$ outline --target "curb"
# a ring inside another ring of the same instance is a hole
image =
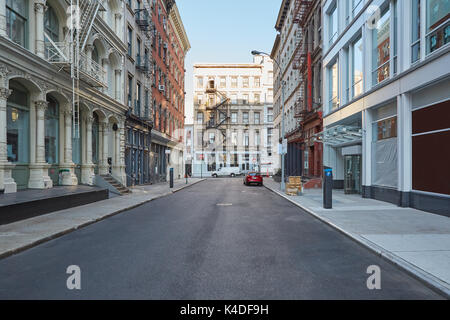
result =
[[[160,198],[165,197],[186,188],[196,184],[205,180],[205,179],[195,182],[164,193],[156,196],[152,198],[130,206],[125,208],[118,209],[118,210],[101,217],[91,220],[58,232],[54,234],[45,237],[23,246],[19,248],[16,248],[0,253],[0,260],[31,248],[41,244],[60,237],[67,234],[95,223],[106,219],[124,212],[135,208]]]
[[[291,199],[282,193],[264,185],[269,190],[292,203],[317,219],[327,224],[364,247],[369,249],[386,260],[403,269],[409,274],[426,285],[426,286],[447,298],[450,299],[450,288],[445,285],[443,281],[423,270],[410,263],[391,252],[360,236],[349,232],[338,226],[332,222],[320,216],[310,209]]]

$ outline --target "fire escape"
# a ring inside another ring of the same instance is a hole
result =
[[[72,110],[74,137],[79,138],[80,121],[79,90],[80,84],[80,80],[94,87],[104,88],[107,87],[107,81],[106,72],[102,66],[87,55],[84,51],[96,18],[99,11],[105,11],[101,0],[70,0],[70,7],[80,9],[72,9],[69,30],[63,42],[54,42],[50,36],[44,32],[45,41],[45,58],[51,63],[58,66],[70,74],[72,79]]]
[[[150,90],[152,83],[152,77],[153,73],[150,62],[152,43],[154,33],[153,31],[154,27],[151,20],[151,14],[153,7],[153,3],[150,7],[149,0],[145,0],[139,3],[143,3],[144,8],[138,7],[135,11],[135,19],[137,24],[139,28],[145,35],[144,45],[145,51],[144,55],[138,55],[136,61],[136,69],[144,75],[145,79],[144,86]],[[142,120],[147,122],[152,123],[153,119],[152,109],[150,106],[150,101],[145,101],[146,105],[146,111]],[[140,110],[140,106],[138,106],[137,110]],[[138,103],[136,100],[134,104]]]
[[[305,100],[306,100],[305,83],[305,77],[307,65],[308,49],[308,42],[305,36],[305,30],[304,30],[306,19],[311,8],[312,0],[295,0],[294,17],[294,21],[298,26],[296,37],[296,41],[297,47],[294,53],[293,68],[294,69],[299,71],[299,79],[300,85],[296,95],[295,110],[295,116],[301,123],[304,119],[307,111]]]
[[[205,128],[207,130],[214,129],[220,131],[223,137],[223,151],[225,151],[227,146],[227,132],[229,132],[231,109],[231,100],[222,92],[216,89],[214,82],[214,80],[209,80],[207,86],[206,90],[205,92],[209,98],[207,100],[206,104],[201,108],[204,110],[206,123]]]

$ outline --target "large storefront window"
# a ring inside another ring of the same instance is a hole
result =
[[[9,162],[18,163],[29,163],[29,107],[28,94],[25,88],[18,84],[11,85],[10,85],[12,92],[8,100],[7,113],[7,158]]]
[[[14,42],[26,48],[26,38],[27,16],[27,6],[28,4],[26,0],[6,0],[6,30],[9,38]]]
[[[373,52],[372,57],[373,75],[373,84],[375,85],[389,78],[390,74],[390,48],[391,44],[390,33],[390,13],[389,2],[386,2],[385,7],[381,9],[381,16],[372,32],[372,47]]]
[[[59,129],[59,107],[57,101],[51,98],[48,98],[48,105],[47,109],[45,113],[45,158],[47,163],[52,164],[58,163],[58,149],[59,143],[58,139]]]
[[[445,45],[449,42],[450,38],[450,0],[427,0],[426,4],[427,6],[427,16],[426,27],[427,32],[426,37],[427,49],[427,53],[430,53],[436,50]]]
[[[373,135],[372,150],[372,181],[373,185],[380,186],[397,187],[397,183],[398,179],[397,174],[398,170],[397,139],[397,126],[396,105],[389,105],[374,111],[375,115],[372,130]]]

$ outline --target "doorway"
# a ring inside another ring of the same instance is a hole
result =
[[[361,171],[361,166],[362,162],[361,159],[361,155],[346,155],[344,162],[345,163],[344,168],[344,190],[345,194],[362,194]]]

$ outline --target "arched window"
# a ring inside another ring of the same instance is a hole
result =
[[[58,102],[54,99],[48,95],[47,102],[48,100],[48,106],[45,112],[45,156],[46,162],[50,164],[54,164],[58,163],[59,131],[59,106]]]
[[[44,21],[44,25],[45,31],[52,41],[57,42],[59,41],[59,22],[55,11],[50,5],[46,5],[49,6],[45,12]]]
[[[92,54],[92,60],[96,62],[97,63],[99,63],[99,55],[97,47],[94,44],[94,48]]]

